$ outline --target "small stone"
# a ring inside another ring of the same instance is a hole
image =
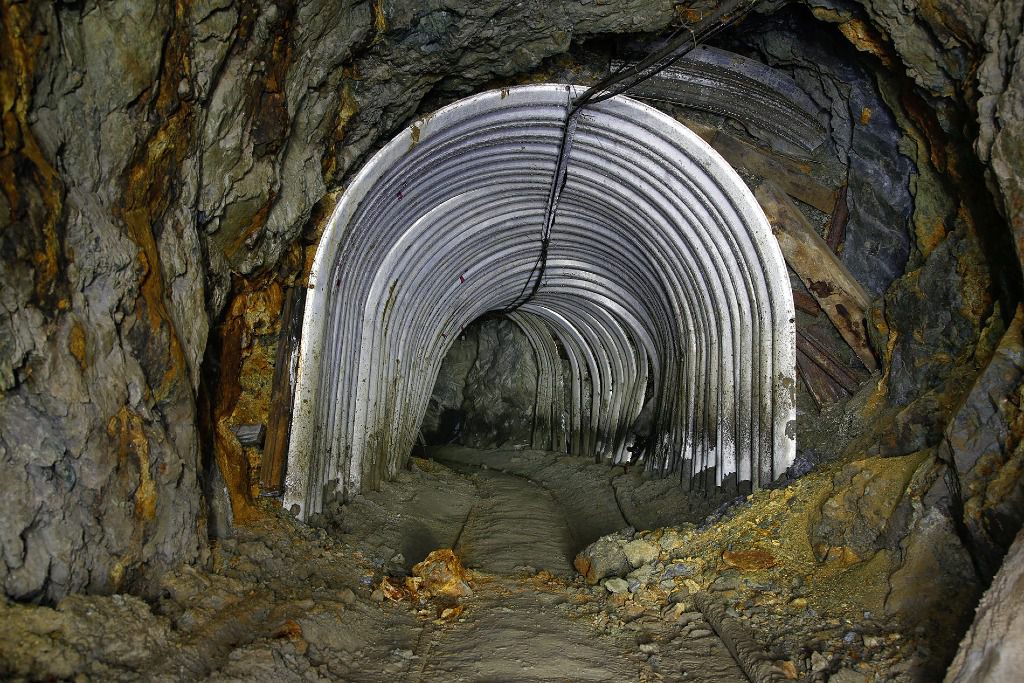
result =
[[[659,652],[659,646],[654,643],[644,643],[639,646],[640,652],[644,654],[655,654]]]
[[[627,581],[621,578],[616,577],[614,578],[606,579],[602,584],[608,592],[615,594],[625,592],[629,589],[629,585]]]
[[[710,591],[722,591],[737,590],[739,587],[739,577],[735,575],[724,574],[717,577],[710,587]]]
[[[703,620],[703,614],[699,612],[685,612],[680,614],[676,620],[676,624],[680,626],[688,626],[689,624],[698,622]]]
[[[589,584],[594,585],[607,577],[621,577],[628,573],[632,568],[623,548],[620,540],[614,537],[603,537],[589,546],[578,554],[574,561],[574,566],[585,578]]]
[[[690,593],[689,589],[685,587],[681,587],[673,592],[668,596],[668,601],[671,603],[678,603],[682,602],[690,597]]]
[[[414,576],[422,579],[422,588],[435,595],[441,595],[451,599],[457,600],[464,597],[472,596],[473,592],[468,583],[468,576],[459,559],[451,549],[444,548],[431,551],[423,561],[414,565],[412,572]]]
[[[791,660],[780,660],[775,662],[775,666],[787,680],[796,680],[798,677],[798,672],[795,663]]]
[[[713,631],[706,629],[694,629],[688,634],[692,638],[702,638],[707,637],[713,635]]]
[[[844,668],[831,675],[828,679],[829,683],[865,683],[873,679],[865,674],[849,668]]]
[[[818,672],[823,671],[829,667],[831,663],[829,658],[827,658],[822,654],[818,652],[812,652],[810,659],[810,667],[813,672]]]
[[[374,590],[371,594],[371,600],[378,603],[382,603],[385,598],[384,594],[382,590],[378,588]]]
[[[884,642],[884,639],[878,636],[865,635],[863,638],[864,645],[869,648],[878,648],[882,646]]]
[[[629,563],[634,569],[657,560],[659,555],[659,548],[656,544],[641,540],[634,540],[624,545],[623,550]]]
[[[682,563],[674,563],[667,566],[662,574],[663,579],[669,579],[677,577],[687,577],[692,576],[694,572],[692,568]]]

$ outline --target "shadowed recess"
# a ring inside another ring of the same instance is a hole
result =
[[[794,458],[794,312],[789,280],[780,250],[761,209],[733,169],[701,139],[670,117],[627,97],[617,97],[588,107],[578,124],[569,160],[569,173],[551,235],[546,269],[536,295],[510,315],[529,334],[541,367],[560,368],[560,352],[568,358],[571,373],[565,390],[567,425],[553,419],[538,422],[534,445],[612,463],[623,460],[641,413],[652,421],[643,461],[649,471],[700,486],[720,485],[729,474],[756,487],[779,476]],[[340,200],[321,241],[309,281],[290,440],[285,502],[305,516],[320,511],[326,497],[348,497],[395,475],[412,447],[442,360],[462,328],[481,315],[517,304],[536,276],[545,209],[572,87],[560,85],[536,85],[478,94],[417,121],[383,148],[360,172]],[[551,376],[538,398],[538,411],[558,415],[546,405],[560,399],[559,380]]]

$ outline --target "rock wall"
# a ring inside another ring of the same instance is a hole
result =
[[[1024,624],[1020,623],[1024,617],[1021,602],[1024,591],[1024,531],[1012,545],[1005,562],[978,606],[976,620],[961,644],[960,648],[944,679],[948,683],[977,683],[1014,680],[1024,668]]]
[[[532,444],[537,392],[538,370],[535,355],[525,334],[509,319],[484,319],[474,323],[454,342],[441,367],[423,423],[422,432],[428,446],[456,443],[477,448],[528,446]]]
[[[258,303],[272,321],[278,298],[266,293],[296,279],[345,180],[361,161],[438,94],[515,81],[592,35],[655,32],[709,2],[622,0],[612,4],[553,1],[337,2],[330,0],[122,0],[69,3],[0,1],[0,296],[5,314],[0,317],[0,577],[6,596],[50,602],[71,591],[149,590],[167,566],[204,559],[209,503],[199,491],[223,476],[235,518],[244,519],[252,493],[246,454],[225,426],[249,401],[253,338],[273,328],[245,313]],[[887,371],[872,407],[884,414],[868,437],[875,455],[902,455],[938,445],[1013,314],[1024,246],[1024,183],[1022,179],[1021,1],[1017,0],[942,0],[905,6],[892,0],[803,0],[820,30],[835,30],[863,55],[858,78],[870,73],[900,135],[887,125],[881,141],[864,139],[863,164],[878,150],[896,143],[895,173],[907,175],[913,207],[905,242],[866,201],[851,207],[880,229],[861,243],[899,252],[899,258],[864,261],[865,278],[877,294],[874,335]],[[762,51],[780,64],[788,59],[778,41],[765,37]],[[777,11],[782,2],[764,2],[759,12]]]
[[[4,118],[0,146],[0,274],[4,314],[0,319],[0,463],[5,483],[0,510],[0,578],[7,596],[51,602],[69,591],[148,590],[167,566],[204,557],[207,517],[198,479],[217,460],[237,517],[244,517],[250,492],[243,450],[222,423],[239,399],[238,360],[250,343],[240,320],[248,299],[304,230],[314,233],[335,189],[359,160],[407,119],[433,84],[454,72],[475,83],[528,70],[584,34],[661,29],[674,17],[672,2],[625,2],[607,5],[566,2],[453,2],[427,7],[417,2],[379,3],[287,0],[265,3],[246,0],[33,2],[0,2],[0,112]]]

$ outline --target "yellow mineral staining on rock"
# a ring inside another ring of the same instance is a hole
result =
[[[33,12],[32,3],[5,3],[0,15],[0,123],[0,190],[4,193],[13,218],[23,207],[25,196],[23,185],[32,184],[38,189],[46,213],[43,221],[33,226],[40,232],[33,241],[34,252],[31,257],[35,272],[35,294],[39,301],[52,303],[54,288],[60,269],[60,243],[57,231],[63,205],[63,186],[59,175],[46,159],[31,130],[29,115],[36,68],[36,55],[44,45],[44,36],[32,28]]]
[[[761,550],[731,551],[727,550],[722,552],[722,559],[725,564],[731,567],[744,571],[756,571],[770,568],[775,566],[775,560],[771,553]]]
[[[124,463],[131,456],[136,460],[139,470],[139,483],[135,492],[135,515],[139,520],[148,521],[154,518],[156,513],[157,494],[155,484],[150,474],[149,447],[148,438],[145,433],[142,417],[126,407],[122,407],[118,414],[110,418],[107,427],[108,435],[119,440],[119,460]]]
[[[418,589],[428,593],[433,596],[455,600],[472,595],[472,590],[469,585],[469,575],[452,549],[443,548],[430,552],[423,561],[413,566],[412,570],[413,576],[423,580]]]
[[[76,321],[73,324],[69,332],[68,341],[68,350],[76,360],[83,371],[87,368],[87,350],[86,339],[84,329],[80,323]]]

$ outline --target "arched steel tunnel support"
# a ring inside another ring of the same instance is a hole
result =
[[[792,297],[785,263],[765,217],[742,180],[714,150],[675,120],[635,100],[618,97],[588,107],[578,125],[542,283],[534,296],[511,316],[527,332],[543,366],[546,420],[555,419],[554,397],[562,363],[552,338],[557,339],[572,368],[566,425],[551,425],[540,440],[601,461],[620,460],[647,395],[653,402],[654,440],[645,463],[652,470],[702,481],[713,471],[716,485],[731,474],[756,486],[780,475],[794,458],[795,331]],[[341,198],[324,233],[310,275],[290,439],[285,501],[303,516],[321,510],[325,493],[349,496],[394,475],[411,449],[442,359],[462,327],[483,314],[508,307],[527,289],[540,252],[539,235],[571,88],[558,85],[538,85],[481,93],[423,118],[397,136],[362,169]]]

